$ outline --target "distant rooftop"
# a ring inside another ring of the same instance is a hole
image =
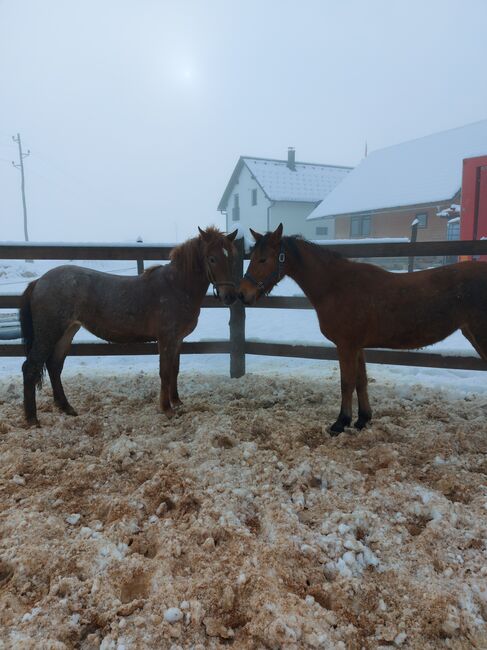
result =
[[[351,171],[351,167],[311,163],[295,162],[293,171],[288,165],[288,161],[243,156],[240,157],[218,206],[218,210],[225,210],[228,198],[243,166],[247,167],[269,200],[278,201],[311,202],[318,202],[328,195],[345,177]]]
[[[420,205],[453,199],[461,188],[463,159],[487,154],[487,119],[475,123],[419,138],[372,152],[319,204],[307,218],[308,220],[367,211],[388,209],[410,205]]]

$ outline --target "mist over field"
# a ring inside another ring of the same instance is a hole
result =
[[[58,0],[1,0],[0,11],[0,240],[22,240],[23,234],[19,171],[10,164],[19,159],[17,146],[10,137],[20,132],[25,149],[32,150],[25,164],[30,239],[38,241],[134,241],[139,234],[146,241],[177,241],[193,234],[197,225],[225,223],[216,206],[240,154],[284,159],[288,146],[296,147],[297,160],[354,166],[363,158],[366,140],[369,150],[485,118],[487,102],[485,71],[487,5],[481,0],[439,0],[390,3],[382,0],[340,2],[312,0],[299,4],[287,1],[121,1],[69,3]]]

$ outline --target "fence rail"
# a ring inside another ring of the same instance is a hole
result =
[[[247,354],[333,360],[337,359],[337,349],[324,345],[308,345],[245,340],[245,309],[239,302],[230,308],[230,335],[228,340],[189,342],[184,342],[181,350],[182,354],[230,354],[230,373],[233,378],[245,374],[245,358]],[[155,245],[142,243],[133,245],[121,244],[100,245],[96,244],[44,244],[0,243],[0,259],[98,260],[134,260],[140,273],[143,268],[143,261],[167,260],[172,247],[166,244]],[[351,258],[424,257],[476,256],[487,255],[487,240],[474,241],[391,242],[339,244],[327,243],[322,246]],[[373,363],[473,370],[487,370],[487,362],[473,356],[445,356],[436,353],[388,350],[366,350],[367,362]],[[113,344],[109,343],[78,343],[72,345],[70,353],[74,356],[131,355],[157,354],[156,343]],[[267,296],[258,301],[256,308],[285,309],[313,309],[308,299],[302,296]],[[0,356],[11,357],[24,356],[23,346],[18,343],[0,344]],[[21,295],[3,293],[0,297],[0,309],[18,309]],[[238,262],[236,266],[236,280],[242,275],[244,259],[248,259],[243,250],[243,240],[237,240]],[[225,308],[223,304],[210,295],[203,302],[203,308]]]
[[[0,259],[96,260],[167,260],[173,246],[166,244],[99,244],[85,243],[67,244],[45,243],[0,243]],[[322,244],[323,248],[342,253],[345,257],[356,258],[437,256],[480,255],[487,255],[487,240],[456,241],[392,242],[349,243],[334,243],[330,240]],[[245,254],[243,259],[249,259],[249,255]]]

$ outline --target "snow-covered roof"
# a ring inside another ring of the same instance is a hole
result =
[[[372,152],[312,211],[307,220],[367,211],[388,209],[402,206],[427,204],[452,199],[461,188],[463,159],[487,154],[487,120],[486,120],[409,141]]]
[[[295,162],[295,170],[291,170],[285,160],[276,160],[242,156],[236,166],[218,206],[218,210],[225,210],[229,196],[243,166],[247,167],[269,200],[277,201],[318,202],[325,197],[342,181],[352,168],[348,167],[320,164]]]

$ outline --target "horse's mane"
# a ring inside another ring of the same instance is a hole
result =
[[[170,260],[178,269],[186,279],[190,279],[196,273],[204,272],[203,253],[203,243],[200,237],[195,237],[188,240],[172,249],[170,256]],[[206,229],[207,241],[211,246],[212,240],[216,242],[224,239],[224,234],[214,226],[211,226]]]
[[[294,235],[290,236],[283,236],[282,239],[286,250],[290,252],[297,261],[301,261],[302,258],[301,247],[308,249],[324,261],[329,261],[335,259],[339,259],[343,257],[340,253],[326,249],[319,245],[306,239],[300,235]],[[266,233],[255,245],[253,250],[261,249],[268,243],[271,233]]]
[[[143,275],[144,277],[148,277],[152,275],[153,272],[163,267],[163,265],[154,265],[144,270]]]

